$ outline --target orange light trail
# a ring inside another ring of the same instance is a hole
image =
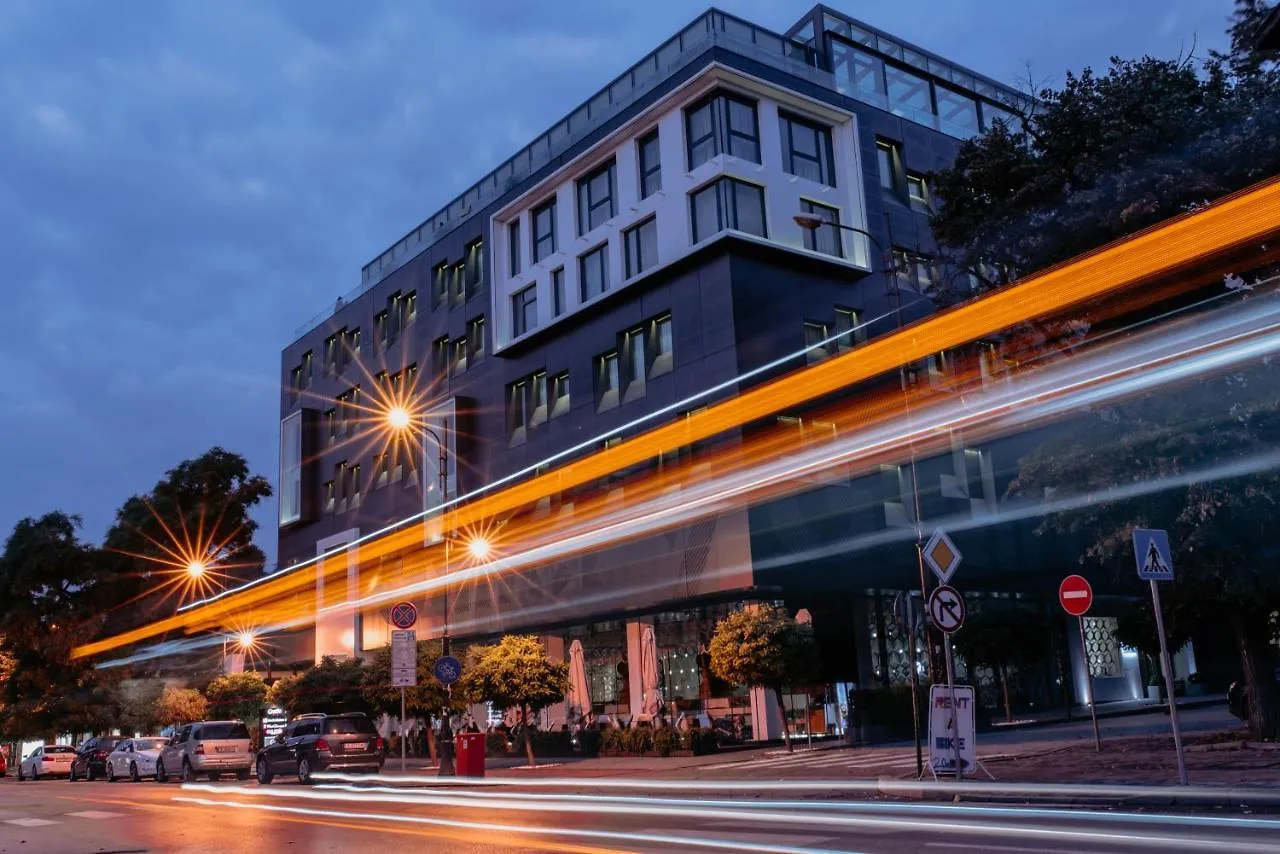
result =
[[[1037,319],[1117,295],[1133,286],[1183,273],[1202,273],[1205,267],[1280,238],[1280,179],[1274,179],[1038,274],[979,299],[936,314],[822,362],[743,391],[736,396],[488,496],[447,511],[446,531],[482,527],[509,513],[670,452],[815,401],[908,364]],[[314,607],[315,574],[346,573],[345,553],[336,552],[321,559],[311,572],[287,571],[270,580],[146,626],[75,648],[74,657],[86,657],[175,631],[197,631],[219,625],[248,611],[290,597],[296,597],[296,607]],[[359,545],[361,561],[423,550],[421,525],[414,524]]]

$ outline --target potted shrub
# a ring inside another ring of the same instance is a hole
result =
[[[1148,700],[1154,700],[1158,701],[1162,699],[1162,678],[1159,672],[1154,672],[1148,679],[1146,692]]]
[[[628,734],[627,746],[631,754],[642,755],[646,753],[653,747],[654,739],[654,730],[648,726],[632,727]]]
[[[601,734],[600,751],[607,755],[615,755],[622,751],[624,741],[625,731],[610,726],[604,729]]]
[[[600,730],[594,726],[585,728],[578,734],[578,740],[583,758],[594,758],[598,756],[600,752],[602,739]]]
[[[659,756],[665,757],[670,756],[673,751],[680,749],[681,741],[679,734],[671,727],[664,726],[654,731],[652,740],[654,749]]]

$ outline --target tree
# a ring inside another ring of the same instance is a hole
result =
[[[1234,634],[1247,690],[1250,729],[1261,737],[1280,737],[1280,697],[1272,665],[1273,614],[1280,608],[1280,580],[1271,568],[1276,525],[1280,517],[1280,472],[1257,464],[1259,456],[1280,448],[1280,372],[1266,363],[1250,371],[1206,380],[1173,393],[1094,411],[1050,438],[1023,460],[1008,493],[1037,499],[1053,487],[1055,500],[1083,494],[1091,497],[1084,509],[1049,514],[1037,530],[1075,536],[1084,547],[1080,561],[1114,569],[1117,588],[1141,597],[1145,591],[1136,578],[1131,532],[1134,527],[1168,528],[1177,581],[1162,584],[1162,599],[1170,619],[1171,641],[1184,640],[1196,625],[1220,625]],[[1139,497],[1129,497],[1135,484],[1147,487]]]
[[[785,721],[785,708],[782,689],[784,685],[796,680],[799,674],[812,673],[817,656],[817,650],[811,626],[797,622],[781,608],[754,606],[733,613],[718,622],[710,643],[711,668],[718,677],[728,682],[753,688],[758,687],[772,690]],[[788,750],[793,750],[791,739],[786,738]]]
[[[158,679],[133,679],[122,682],[120,689],[120,711],[117,725],[126,733],[151,734],[170,721],[160,720],[158,713],[158,703],[166,686]]]
[[[270,703],[285,709],[291,714],[315,713],[368,712],[372,709],[363,694],[363,668],[359,659],[339,659],[326,656],[316,665],[295,676],[278,680],[267,694]]]
[[[11,658],[10,672],[0,685],[0,705],[3,709],[3,729],[14,735],[38,736],[59,731],[100,730],[116,699],[112,695],[116,674],[95,670],[88,662],[71,659],[71,648],[90,639],[100,627],[101,554],[78,539],[79,517],[53,511],[37,519],[27,517],[16,524],[0,556],[0,636],[0,652]]]
[[[451,711],[463,711],[466,706],[464,691],[453,692],[451,704],[445,687],[436,680],[433,670],[434,662],[443,654],[440,640],[419,640],[417,644],[417,685],[404,688],[405,710],[409,716],[422,718],[429,723],[440,715],[447,703]],[[401,689],[391,685],[391,646],[387,645],[375,651],[362,675],[362,692],[365,701],[373,711],[397,717],[401,714]],[[428,747],[434,762],[435,746],[432,731],[428,725]],[[455,649],[455,654],[462,651]]]
[[[477,702],[488,701],[501,708],[516,707],[520,709],[526,754],[531,767],[536,764],[528,728],[528,710],[537,711],[563,699],[568,686],[568,663],[550,661],[537,637],[528,635],[507,635],[494,645],[473,647],[469,652],[460,693]]]
[[[199,691],[187,688],[166,687],[156,702],[156,718],[168,725],[181,725],[206,719],[208,711],[208,701]]]
[[[256,726],[261,718],[262,711],[267,695],[267,687],[261,676],[255,673],[233,673],[219,676],[212,680],[203,692],[209,703],[209,710],[211,714],[218,717],[244,721],[249,726]]]
[[[1190,59],[1113,59],[1106,73],[1068,73],[1061,89],[1043,89],[1017,128],[998,122],[983,135],[963,143],[953,164],[932,176],[934,192],[941,204],[932,226],[943,255],[959,270],[977,276],[982,289],[998,287],[1016,276],[1035,272],[1280,173],[1280,70],[1248,49],[1242,34],[1267,8],[1256,0],[1238,0],[1232,51],[1197,64]],[[936,295],[944,304],[968,296],[968,282],[944,282]]]
[[[171,609],[181,600],[260,575],[266,557],[252,541],[257,525],[249,513],[273,492],[267,478],[251,474],[246,458],[216,446],[195,459],[186,460],[169,470],[148,494],[130,497],[118,510],[104,541],[113,574],[114,600],[130,604],[114,616],[113,629],[120,630],[156,616],[158,610]],[[194,561],[208,567],[200,579],[191,579],[186,570]]]
[[[1012,610],[989,608],[976,613],[966,621],[962,630],[955,635],[956,650],[970,666],[989,667],[995,672],[1001,685],[1002,699],[1007,721],[1011,723],[1013,718],[1009,686],[1009,672],[1029,669],[1044,658],[1044,640],[1048,627],[1042,615],[1024,610]]]

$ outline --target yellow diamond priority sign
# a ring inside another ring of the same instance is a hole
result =
[[[947,585],[961,562],[962,556],[959,550],[943,530],[937,529],[924,547],[922,554],[923,558],[938,579],[940,584]]]

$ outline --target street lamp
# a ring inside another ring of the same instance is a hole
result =
[[[902,324],[901,311],[901,297],[900,290],[890,276],[889,255],[880,241],[867,230],[824,218],[811,213],[800,213],[793,216],[793,220],[799,227],[816,235],[817,230],[824,226],[830,226],[863,236],[878,249],[881,256],[881,271],[885,281],[886,294],[893,296],[895,301],[895,315],[899,328]]]
[[[491,549],[491,545],[487,538],[483,537],[475,537],[468,542],[468,550],[472,558],[481,561],[486,560],[489,556]]]
[[[200,560],[192,560],[187,564],[186,569],[187,576],[193,580],[200,580],[205,574],[207,570],[206,564]]]

